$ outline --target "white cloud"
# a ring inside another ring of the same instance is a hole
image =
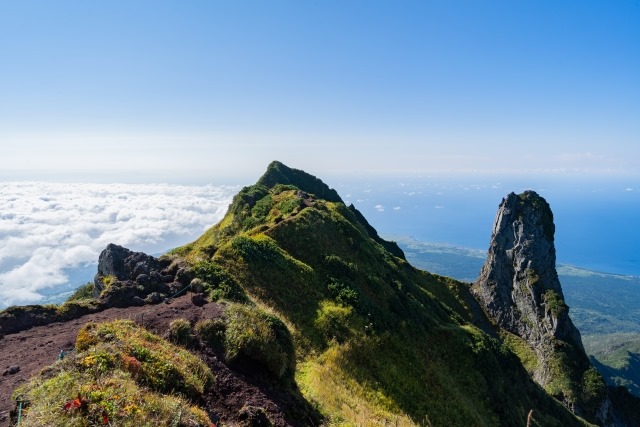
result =
[[[383,205],[379,204],[377,205],[375,205],[375,209],[379,211],[380,212],[384,212],[384,210],[385,210]]]
[[[393,207],[393,211],[394,210],[398,211],[401,210],[401,207],[397,206]]]
[[[158,253],[193,240],[209,227],[221,219],[237,188],[224,186],[186,186],[162,184],[62,184],[21,182],[17,183],[0,183],[0,308],[14,304],[34,303],[43,297],[40,291],[66,283],[65,269],[96,263],[100,252],[109,243],[116,243],[134,250],[150,253]]]

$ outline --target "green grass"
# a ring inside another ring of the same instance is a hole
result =
[[[193,330],[192,326],[188,320],[181,318],[179,318],[172,321],[169,326],[169,340],[173,343],[177,345],[184,346],[188,346],[192,342],[193,336]]]
[[[536,354],[526,341],[518,336],[503,330],[501,336],[503,339],[506,346],[518,357],[525,368],[529,373],[533,373],[538,367],[540,362]]]
[[[392,243],[383,241],[358,212],[345,206],[338,198],[304,199],[304,193],[333,194],[313,179],[288,172],[276,163],[257,186],[244,188],[233,202],[225,219],[192,244],[174,251],[189,259],[196,260],[213,241],[216,250],[208,253],[210,261],[239,286],[250,301],[271,308],[291,332],[297,360],[296,380],[305,397],[314,403],[329,418],[329,425],[382,425],[396,421],[403,425],[503,425],[525,425],[528,411],[536,408],[535,425],[582,425],[579,421],[531,380],[514,351],[532,366],[535,359],[525,349],[488,336],[470,324],[475,316],[468,284],[416,270],[407,263]],[[233,343],[237,342],[246,348],[244,355],[255,358],[258,353],[271,353],[258,342],[271,335],[251,306],[231,305],[227,311],[237,317],[238,328],[231,331],[232,320],[225,324],[203,323],[195,326],[198,333],[234,356]],[[304,185],[300,192],[289,185]]]
[[[79,287],[67,298],[67,302],[93,298],[94,284],[93,282],[89,282],[84,285]]]
[[[159,392],[171,393],[178,392],[191,397],[196,397],[203,393],[205,387],[213,381],[213,375],[206,365],[195,356],[186,350],[172,345],[163,339],[137,326],[131,321],[118,320],[110,323],[100,324],[88,323],[79,331],[75,349],[79,353],[87,352],[87,356],[83,360],[90,367],[96,366],[100,370],[99,358],[104,356],[105,360],[112,360],[114,366],[129,357],[135,358],[141,365],[137,378],[141,384]],[[97,360],[95,364],[91,363],[92,358]]]
[[[225,314],[227,321],[224,336],[224,346],[226,360],[231,363],[236,363],[244,358],[248,358],[263,365],[270,374],[280,381],[287,383],[292,382],[295,369],[295,351],[289,331],[280,319],[265,312],[254,306],[239,304],[232,304],[227,307]]]
[[[203,362],[184,350],[179,348],[127,321],[117,321],[104,324],[89,324],[80,331],[76,345],[77,353],[55,363],[15,391],[13,397],[28,402],[22,418],[22,426],[89,426],[100,425],[139,426],[173,425],[187,427],[210,426],[211,421],[205,412],[190,400],[199,398],[207,385],[213,381],[213,375]]]

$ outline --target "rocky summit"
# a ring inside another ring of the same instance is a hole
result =
[[[498,210],[493,228],[488,256],[479,277],[472,287],[472,292],[483,306],[488,316],[497,326],[521,339],[521,353],[530,352],[529,369],[535,381],[574,412],[590,419],[598,419],[603,422],[610,418],[608,401],[604,393],[584,393],[587,384],[598,376],[591,366],[582,344],[580,333],[571,321],[556,270],[556,253],[554,245],[555,228],[551,209],[545,199],[533,191],[527,191],[519,195],[512,193],[502,200]]]

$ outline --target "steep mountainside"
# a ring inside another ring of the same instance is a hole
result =
[[[399,418],[409,423],[431,422],[435,425],[522,425],[530,410],[534,410],[534,421],[544,425],[580,425],[579,421],[536,385],[496,333],[486,334],[475,325],[490,326],[465,284],[414,269],[405,261],[401,250],[393,243],[383,241],[353,206],[348,207],[332,195],[330,200],[317,197],[316,193],[334,195],[328,187],[318,188],[316,179],[274,161],[255,186],[245,188],[235,198],[226,217],[194,243],[173,252],[198,266],[208,265],[235,278],[249,299],[274,310],[290,327],[296,344],[299,366],[296,378],[305,396],[318,404],[331,421],[348,420],[376,425]]]
[[[628,276],[591,271],[568,265],[560,265],[556,268],[566,302],[571,308],[571,319],[580,332],[586,353],[609,385],[626,387],[632,394],[640,397],[640,319],[640,277]],[[407,259],[412,265],[430,272],[455,278],[462,281],[475,282],[486,259],[486,251],[464,248],[440,243],[422,242],[406,236],[393,236],[405,253]]]
[[[596,417],[607,395],[602,379],[584,360],[579,335],[570,322],[552,273],[516,254],[522,262],[514,276],[532,287],[535,275],[540,276],[540,291],[530,298],[524,289],[514,298],[501,282],[514,277],[513,271],[492,275],[505,255],[495,248],[482,275],[489,278],[489,288],[475,287],[482,305],[472,296],[470,285],[413,268],[395,243],[383,240],[354,206],[346,206],[336,192],[311,175],[274,161],[255,185],[241,189],[224,218],[195,241],[158,260],[111,244],[102,254],[94,286],[96,298],[68,304],[66,309],[12,309],[0,315],[3,341],[31,325],[58,322],[114,306],[138,305],[154,311],[160,301],[190,289],[194,306],[215,306],[215,317],[173,322],[165,337],[197,354],[209,366],[178,401],[165,397],[190,420],[177,418],[176,425],[198,425],[208,419],[222,425],[306,425],[525,426],[579,426],[588,423],[570,411],[575,409],[590,422],[611,425],[635,425],[623,416]],[[175,392],[177,373],[166,376],[159,351],[179,352],[144,334],[132,323],[112,323],[105,326],[86,326],[78,337],[74,361],[53,365],[54,376],[44,375],[19,390],[20,396],[41,396],[52,380],[74,385],[43,408],[56,408],[74,400],[75,388],[94,390],[123,377],[131,389],[149,390],[150,402],[159,394]],[[231,392],[220,385],[223,368],[218,361],[265,392],[282,396],[270,406],[227,410],[222,403]],[[109,409],[110,389],[101,389],[101,395],[78,396],[78,411],[57,412],[64,426],[69,417],[94,422],[105,414],[112,418],[125,419],[125,406]],[[549,266],[554,263],[550,212],[533,205],[521,220],[526,235],[531,217],[542,224]],[[546,346],[549,339],[549,358],[529,341]],[[201,366],[184,354],[178,363]],[[553,371],[560,366],[558,381]],[[572,349],[563,353],[565,342]]]

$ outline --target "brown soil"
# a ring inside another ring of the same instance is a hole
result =
[[[0,376],[0,427],[10,426],[9,414],[16,406],[10,397],[14,389],[44,368],[55,362],[61,350],[68,351],[73,349],[77,333],[86,322],[103,322],[118,319],[130,319],[159,335],[165,336],[170,322],[177,318],[184,318],[195,324],[199,319],[220,317],[224,307],[215,303],[208,303],[201,307],[192,304],[190,294],[174,299],[170,304],[162,303],[158,305],[122,308],[112,308],[67,322],[57,323],[36,327],[0,338],[0,374],[11,367],[19,365],[19,372]],[[195,345],[191,350],[202,358],[210,366],[216,377],[215,385],[204,395],[205,407],[214,422],[222,421],[230,425],[245,425],[239,419],[239,412],[246,407],[262,408],[274,426],[316,425],[319,418],[296,389],[283,390],[263,376],[259,366],[252,365],[250,361],[231,368],[223,363],[221,355],[206,347]]]

